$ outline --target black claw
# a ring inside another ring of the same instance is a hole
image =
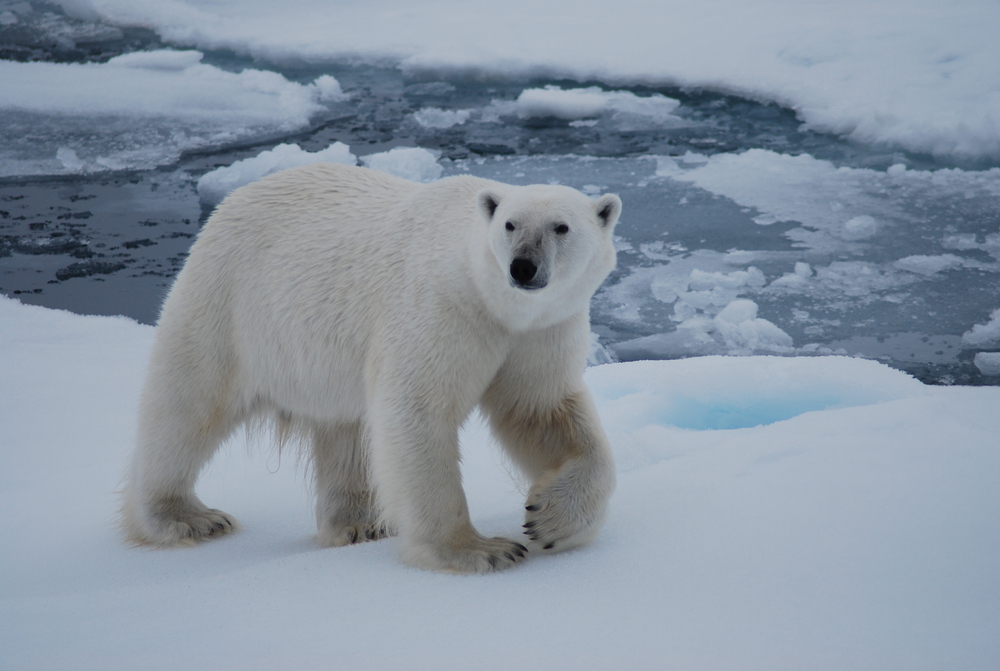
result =
[[[506,552],[504,553],[508,560],[512,562],[516,561],[513,554],[510,552]]]
[[[537,521],[531,521],[521,525],[526,529],[530,529],[537,525]]]
[[[533,504],[525,507],[526,511],[534,512],[540,510],[541,508],[539,504]]]
[[[516,543],[517,548],[523,552],[521,553],[527,553],[529,549],[525,546],[518,543]]]
[[[552,549],[555,545],[555,542],[551,542],[549,543],[543,547],[544,550],[548,550]]]

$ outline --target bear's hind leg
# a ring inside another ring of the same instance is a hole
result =
[[[236,397],[236,371],[227,348],[213,344],[224,339],[212,330],[199,329],[197,319],[184,320],[169,299],[160,324],[140,405],[137,441],[123,491],[122,525],[128,539],[134,543],[167,546],[185,545],[226,534],[239,528],[233,516],[208,507],[195,495],[194,486],[201,471],[232,431],[248,417],[249,408]],[[175,291],[183,294],[184,288],[179,280]]]
[[[235,531],[239,527],[234,517],[221,511],[207,507],[194,493],[194,484],[201,470],[235,426],[236,420],[219,411],[207,413],[192,402],[183,407],[183,401],[168,398],[169,394],[157,394],[155,388],[145,390],[140,416],[139,441],[123,491],[122,524],[128,539],[134,543],[161,546],[187,545]]]
[[[335,547],[384,538],[393,533],[380,519],[374,493],[370,485],[367,438],[361,421],[331,425],[316,425],[313,429],[313,466],[317,498],[316,511],[318,531],[317,539],[324,547]]]

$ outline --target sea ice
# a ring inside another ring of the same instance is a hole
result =
[[[37,128],[30,123],[56,124],[73,139],[55,144],[37,131],[6,137],[0,132],[7,150],[0,158],[0,175],[73,173],[127,168],[147,169],[175,161],[183,151],[228,143],[254,136],[287,132],[301,127],[330,104],[346,99],[336,79],[325,74],[306,84],[290,81],[276,72],[253,69],[230,72],[202,62],[202,52],[163,50],[123,54],[103,63],[23,63],[0,60],[0,115],[11,133],[20,128]],[[32,158],[32,154],[54,157],[57,149],[74,150],[77,160]]]
[[[471,116],[472,110],[446,110],[438,108],[428,107],[420,110],[414,113],[414,118],[423,128],[442,129],[446,129],[458,125],[464,124]]]
[[[614,125],[633,127],[653,125],[668,126],[687,126],[688,122],[671,113],[680,105],[680,101],[658,94],[642,97],[628,91],[606,91],[597,86],[579,89],[565,89],[552,85],[541,88],[525,89],[513,103],[495,103],[499,111],[509,109],[522,118],[535,117],[554,117],[570,121],[592,119],[608,115]]]
[[[258,180],[267,175],[290,168],[320,162],[351,165],[357,165],[357,158],[350,151],[348,146],[340,142],[336,142],[328,148],[317,152],[309,152],[302,150],[297,144],[281,144],[262,152],[255,157],[238,161],[229,166],[219,168],[203,175],[198,181],[197,188],[202,201],[208,204],[217,204],[235,189]]]
[[[893,266],[899,269],[922,275],[933,275],[940,272],[963,267],[963,259],[953,254],[944,254],[942,255],[913,255],[894,261]]]
[[[264,60],[321,62],[351,56],[395,60],[406,72],[463,71],[511,78],[543,75],[587,81],[678,86],[709,89],[777,103],[794,110],[807,127],[865,143],[972,160],[1000,158],[1000,106],[1000,45],[995,35],[1000,19],[1000,6],[978,0],[923,3],[917,12],[907,0],[788,3],[784,0],[721,1],[708,3],[670,2],[653,10],[644,0],[622,0],[610,11],[568,0],[515,0],[504,5],[503,19],[483,21],[494,16],[495,6],[485,0],[449,0],[417,8],[402,0],[386,0],[376,5],[340,5],[335,13],[321,0],[275,3],[264,0],[217,0],[209,4],[195,0],[61,0],[68,13],[100,17],[115,25],[153,28],[168,43],[207,49],[228,49]]]
[[[166,50],[128,53],[111,59],[105,63],[20,63],[0,60],[0,77],[5,83],[0,98],[0,109],[15,109],[47,114],[126,114],[131,116],[223,121],[233,124],[269,124],[285,131],[306,124],[311,115],[322,109],[320,101],[344,98],[335,79],[326,74],[309,84],[299,84],[271,71],[248,69],[235,73],[202,63],[203,53],[191,50],[180,51]]]
[[[0,668],[13,671],[53,668],[117,670],[328,668],[401,669],[492,668],[519,645],[537,665],[554,668],[811,669],[991,670],[1000,655],[996,539],[1000,536],[998,387],[930,387],[877,362],[843,357],[716,357],[594,366],[584,374],[612,446],[619,476],[607,523],[590,545],[554,556],[530,552],[524,566],[507,573],[466,578],[424,572],[401,565],[395,539],[340,548],[318,548],[308,478],[292,457],[239,431],[198,482],[198,496],[240,518],[244,530],[229,538],[175,551],[141,551],[120,541],[115,524],[121,474],[135,434],[136,407],[156,330],[123,318],[89,317],[31,306],[0,296],[0,385],[0,422],[4,467],[0,472]],[[471,518],[484,535],[513,535],[521,532],[525,489],[494,445],[486,422],[474,414],[460,432],[462,477]]]
[[[802,226],[784,233],[796,246],[824,253],[856,252],[879,235],[892,233],[896,226],[927,219],[927,208],[922,204],[928,201],[984,199],[989,202],[1000,196],[1000,168],[986,171],[940,170],[897,170],[879,171],[863,168],[837,167],[831,162],[803,154],[794,156],[763,149],[751,149],[743,153],[721,153],[694,162],[688,157],[657,156],[657,176],[688,183],[760,212],[753,221],[764,226],[780,222],[799,222]],[[983,244],[956,248],[982,248],[992,243]]]
[[[1000,375],[1000,352],[978,352],[974,358],[974,363],[983,375],[988,376],[996,376]]]
[[[368,155],[361,158],[361,162],[368,168],[379,170],[406,179],[419,182],[429,182],[440,178],[444,169],[437,162],[438,157],[435,153],[429,150],[417,147],[398,147],[388,151]]]
[[[971,346],[989,346],[1000,345],[1000,307],[991,313],[989,321],[985,324],[975,324],[972,329],[962,335],[962,341],[964,345]]]

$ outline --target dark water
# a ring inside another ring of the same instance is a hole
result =
[[[612,87],[602,82],[482,79],[455,74],[403,72],[387,63],[263,63],[222,52],[206,54],[204,62],[235,71],[249,66],[277,71],[293,81],[309,82],[322,73],[335,76],[351,99],[333,105],[299,133],[255,139],[237,146],[212,147],[157,168],[72,176],[9,176],[0,180],[0,292],[30,303],[87,314],[123,315],[154,324],[161,303],[209,209],[198,197],[196,182],[205,173],[288,141],[314,152],[340,140],[358,157],[400,146],[417,146],[438,152],[446,174],[472,173],[513,183],[558,182],[595,193],[609,191],[621,194],[625,208],[619,228],[619,267],[593,301],[593,327],[607,351],[620,360],[743,351],[714,331],[708,344],[677,343],[682,311],[676,293],[716,302],[695,315],[711,320],[728,301],[752,299],[760,316],[787,334],[795,345],[784,353],[802,355],[836,352],[877,358],[933,384],[999,384],[1000,379],[983,376],[971,360],[983,348],[964,345],[962,335],[1000,306],[1000,275],[991,236],[1000,233],[1000,207],[988,188],[898,187],[865,173],[866,183],[854,194],[880,213],[880,229],[855,245],[812,244],[810,222],[788,219],[761,226],[759,210],[691,183],[657,174],[657,157],[715,156],[762,148],[785,156],[806,154],[842,167],[881,171],[899,163],[912,170],[982,171],[990,165],[957,165],[940,159],[851,144],[836,137],[803,131],[793,111],[708,91]],[[35,2],[28,13],[22,3],[16,26],[0,26],[0,59],[70,62],[102,61],[124,52],[162,47],[154,33],[138,30],[125,31],[64,17],[55,7]],[[547,85],[625,90],[642,97],[660,94],[681,101],[670,124],[603,118],[584,125],[553,117],[522,117],[508,113],[492,119],[482,111],[516,99],[523,90]],[[20,152],[49,146],[53,135],[69,130],[54,119],[22,121],[27,129],[16,138]],[[959,255],[966,263],[935,273],[908,272],[892,264],[902,257]],[[414,113],[430,108],[474,111],[465,122],[446,128],[428,128],[415,121]],[[773,281],[804,269],[809,264],[805,283]],[[817,212],[829,204],[816,196]]]

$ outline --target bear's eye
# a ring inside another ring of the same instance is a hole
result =
[[[563,235],[569,232],[569,227],[565,224],[558,224],[554,229],[557,234]]]
[[[505,223],[505,227],[507,231],[514,231],[515,227],[513,223],[509,221]]]

